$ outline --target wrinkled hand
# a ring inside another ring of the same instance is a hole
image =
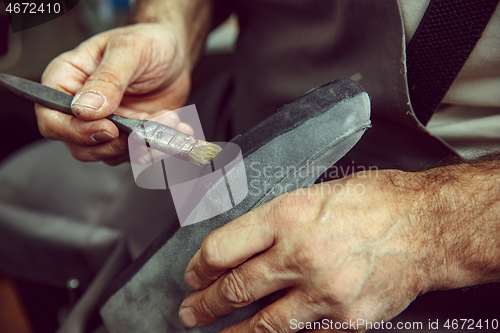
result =
[[[36,110],[39,128],[42,135],[48,139],[65,141],[73,156],[80,161],[97,161],[102,160],[108,164],[115,165],[128,159],[126,134],[120,136],[117,127],[108,120],[103,118],[113,113],[136,119],[150,119],[169,110],[174,110],[184,105],[190,90],[190,75],[183,46],[176,33],[164,25],[156,24],[137,24],[104,32],[82,43],[78,47],[55,58],[47,67],[42,78],[43,84],[75,96],[73,100],[72,110],[76,117],[68,115],[37,105]],[[166,124],[187,132],[191,130],[188,125],[181,123],[174,113]]]
[[[206,238],[186,269],[185,281],[195,292],[185,299],[180,309],[180,319],[187,327],[202,326],[276,291],[286,289],[286,295],[247,320],[224,330],[223,332],[297,332],[307,323],[321,320],[329,328],[306,332],[331,332],[344,323],[343,330],[364,330],[363,325],[346,327],[350,321],[365,320],[373,322],[390,320],[404,309],[420,294],[432,288],[432,278],[429,273],[427,244],[419,232],[420,225],[410,212],[411,204],[393,191],[389,176],[400,171],[377,171],[378,175],[364,177],[360,174],[282,195],[214,231]]]

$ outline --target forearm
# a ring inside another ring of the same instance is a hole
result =
[[[451,289],[500,281],[500,155],[490,155],[479,160],[441,167],[418,173],[412,177],[407,174],[393,177],[392,181],[400,189],[399,194],[412,207],[410,211],[411,219],[421,232],[422,251],[428,250],[428,272],[433,281],[428,289]]]
[[[166,25],[176,33],[181,43],[186,56],[189,60],[189,66],[192,68],[200,56],[204,46],[205,41],[212,24],[213,0],[137,0],[133,17],[133,23],[157,23]]]

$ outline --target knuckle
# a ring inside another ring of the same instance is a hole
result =
[[[314,303],[329,306],[335,306],[339,307],[339,308],[351,303],[350,301],[350,297],[347,296],[347,293],[338,290],[338,288],[331,288],[328,286],[324,286],[322,287],[317,299]]]
[[[338,281],[329,281],[327,282],[320,282],[316,289],[314,298],[310,298],[310,302],[317,305],[326,306],[334,306],[340,309],[349,309],[354,303],[355,305],[359,295],[359,286],[349,282],[347,283],[338,283]]]
[[[40,120],[38,122],[38,127],[40,134],[44,137],[48,139],[51,139],[51,135],[50,131],[48,131],[44,123]]]
[[[296,268],[301,271],[306,271],[312,274],[316,273],[324,267],[318,259],[315,249],[310,245],[303,245],[294,251],[294,255],[290,257],[293,258],[293,263]]]
[[[140,56],[144,53],[149,54],[152,52],[154,44],[154,40],[148,36],[135,33],[127,32],[122,32],[111,37],[108,41],[107,46],[107,50],[115,52],[125,52],[129,54],[132,52],[136,56]]]
[[[296,190],[285,195],[281,203],[283,213],[288,219],[292,219],[297,221],[310,220],[316,217],[320,210],[321,204],[319,196],[313,194],[319,192],[317,186],[315,185],[313,186],[306,189],[308,190],[300,189]]]
[[[60,140],[62,139],[60,133],[57,132],[50,129],[46,122],[40,117],[38,121],[38,128],[41,135],[47,139],[52,140]]]
[[[107,159],[103,160],[104,163],[110,166],[116,166],[120,164],[128,161],[129,159],[127,155],[120,155],[120,156]]]
[[[115,157],[119,155],[124,155],[125,160],[126,159],[130,156],[127,154],[128,144],[127,137],[123,136],[122,136],[117,139],[110,141],[110,142],[106,144],[109,145],[109,157]]]
[[[43,84],[47,83],[48,80],[49,82],[49,77],[52,72],[53,69],[58,67],[59,66],[63,63],[63,59],[68,56],[63,53],[55,58],[51,61],[50,62],[44,70],[41,77],[41,83]]]
[[[139,111],[135,113],[134,116],[135,119],[144,120],[150,120],[151,114],[147,112],[141,112]]]
[[[82,162],[94,162],[102,160],[102,157],[100,153],[94,148],[96,147],[84,147],[73,144],[67,144],[73,157],[74,158]]]
[[[123,84],[120,81],[119,77],[111,70],[109,70],[105,68],[101,68],[98,73],[96,73],[88,77],[86,81],[86,84],[91,87],[95,84],[100,84],[104,83],[104,84],[113,86],[116,90],[122,91],[124,88]]]
[[[256,319],[253,326],[253,331],[257,333],[276,333],[283,332],[286,330],[273,320],[273,318],[269,312],[263,310],[256,315]]]
[[[285,193],[275,198],[267,204],[266,208],[263,210],[264,220],[271,222],[270,226],[278,227],[282,230],[291,232],[295,232],[301,224],[311,220],[317,215],[317,207],[312,203],[305,190],[301,192],[295,192]],[[280,221],[277,224],[276,221]]]
[[[134,48],[137,44],[141,42],[141,38],[140,38],[136,35],[129,32],[121,32],[110,37],[107,44],[107,48],[110,50],[115,49],[125,48],[126,49]]]
[[[67,139],[71,142],[81,146],[86,146],[90,144],[89,140],[84,139],[82,136],[76,133],[71,133],[69,138]]]
[[[217,237],[213,231],[205,238],[202,244],[201,249],[201,255],[207,265],[212,268],[216,270],[221,270],[225,268],[226,261],[224,257],[219,254],[218,244],[219,244]]]
[[[79,161],[84,162],[90,161],[85,157],[85,155],[79,147],[71,146],[73,145],[68,145],[72,157]]]
[[[251,288],[246,281],[241,272],[241,269],[235,268],[228,273],[225,277],[221,286],[221,294],[223,299],[229,303],[234,305],[238,307],[242,307],[252,303],[255,299],[251,290]]]
[[[202,296],[194,302],[193,306],[196,310],[198,320],[203,320],[203,321],[217,318],[218,314],[216,310],[211,304],[211,303],[206,301],[208,300],[203,296]]]
[[[87,139],[84,138],[83,134],[80,129],[76,126],[72,125],[70,125],[70,131],[67,132],[67,139],[66,141],[82,146],[86,146],[86,145],[90,144],[90,137]]]

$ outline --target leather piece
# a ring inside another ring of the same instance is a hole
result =
[[[107,299],[101,310],[101,316],[109,332],[216,332],[251,316],[280,296],[282,292],[277,292],[204,327],[188,330],[183,326],[178,318],[178,309],[183,299],[192,292],[183,281],[184,269],[207,235],[213,230],[282,193],[291,190],[312,185],[319,175],[318,170],[323,172],[344,155],[360,138],[369,124],[370,109],[368,96],[358,84],[349,80],[338,80],[314,90],[295,101],[282,107],[280,111],[243,135],[236,137],[231,141],[240,147],[244,158],[249,194],[241,203],[232,209],[211,219],[179,229],[174,235],[169,229],[125,272],[121,280],[108,291]],[[200,204],[209,204],[214,199],[209,190]],[[233,154],[223,150],[216,158],[222,159]],[[289,171],[288,175],[277,172],[281,167]]]

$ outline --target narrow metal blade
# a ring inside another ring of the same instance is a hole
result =
[[[71,108],[71,104],[73,96],[29,80],[16,77],[8,74],[0,73],[0,86],[24,98],[47,107],[53,109],[72,115]]]

